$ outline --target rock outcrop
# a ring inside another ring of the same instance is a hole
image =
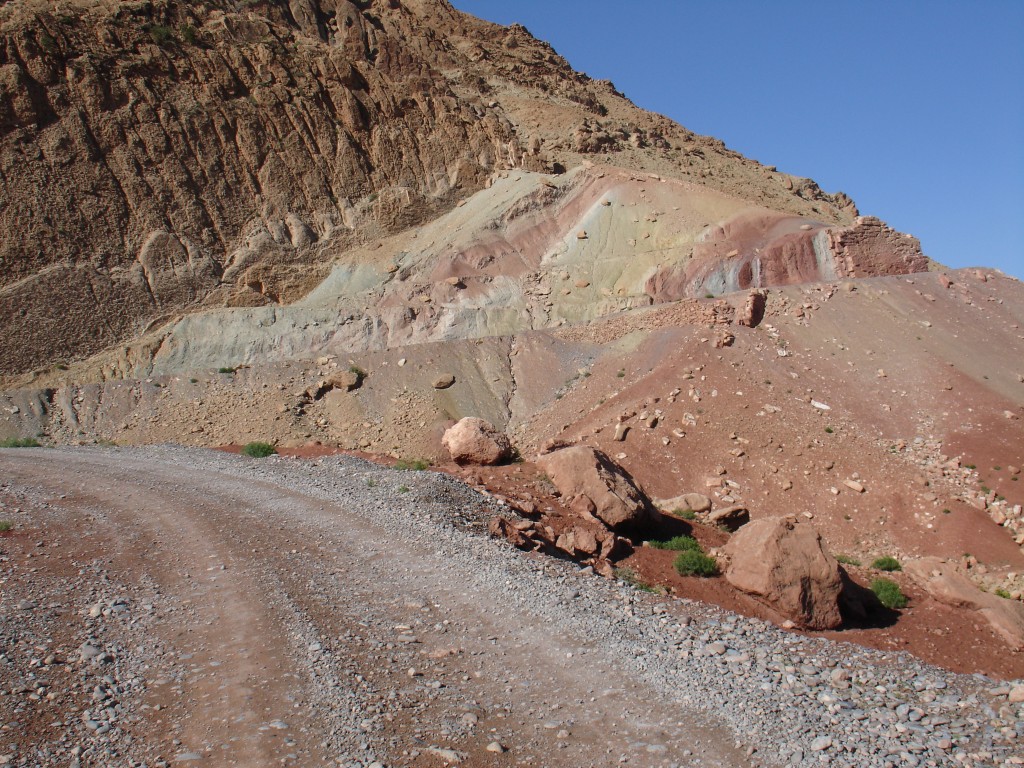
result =
[[[933,557],[927,557],[905,563],[904,569],[912,579],[937,601],[950,606],[976,611],[989,623],[992,628],[1014,650],[1024,649],[1024,606],[1018,601],[1004,598],[983,591],[952,563]]]
[[[794,518],[777,517],[752,521],[734,534],[725,547],[725,554],[731,559],[725,577],[734,587],[763,599],[794,622],[809,629],[834,629],[842,623],[839,605],[842,584],[838,562],[825,551],[821,537],[810,525],[797,523]]]
[[[491,465],[500,463],[510,457],[512,447],[509,438],[486,420],[474,417],[465,417],[446,430],[442,438],[442,444],[456,463],[463,464]]]
[[[573,446],[539,457],[536,464],[546,473],[561,495],[564,504],[573,511],[587,519],[595,519],[612,529],[620,530],[642,526],[650,521],[652,510],[650,500],[623,469],[602,452],[588,446]]]
[[[638,169],[656,165],[713,191],[799,215],[815,214],[831,223],[848,224],[853,210],[845,196],[826,194],[807,180],[793,180],[730,152],[720,141],[696,135],[664,118],[637,109],[608,83],[587,78],[520,26],[500,27],[458,12],[444,0],[410,2],[329,0],[247,3],[213,0],[204,4],[109,2],[58,7],[14,0],[0,5],[0,265],[0,374],[16,374],[93,355],[185,313],[216,307],[283,306],[305,295],[327,276],[334,256],[432,219],[510,170],[562,173],[596,154]],[[581,247],[600,241],[590,229]]]

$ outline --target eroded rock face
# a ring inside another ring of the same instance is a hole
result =
[[[83,358],[138,336],[153,323],[206,308],[284,306],[306,295],[328,275],[333,256],[436,218],[510,170],[560,173],[599,153],[645,168],[648,156],[703,187],[798,215],[815,213],[830,224],[852,221],[848,200],[742,159],[716,139],[696,135],[664,118],[637,109],[607,82],[590,80],[520,26],[500,27],[458,12],[443,0],[404,2],[329,0],[253,3],[213,0],[202,4],[111,2],[76,4],[66,9],[25,0],[0,3],[0,264],[0,375]],[[673,160],[665,151],[681,148],[701,162]],[[420,303],[394,310],[415,315]]]
[[[793,621],[809,629],[830,629],[838,627],[842,622],[839,606],[842,584],[838,563],[824,549],[821,536],[810,525],[797,523],[793,518],[776,517],[757,520],[749,523],[732,536],[725,548],[725,554],[731,559],[726,575],[727,580],[738,589],[762,598]]]
[[[510,457],[512,447],[509,438],[484,419],[473,417],[465,417],[446,430],[442,438],[442,444],[456,463],[465,464],[491,465],[500,463]]]
[[[537,464],[553,482],[568,507],[585,518],[596,518],[610,528],[619,529],[640,526],[650,521],[652,506],[648,498],[623,469],[602,452],[588,446],[574,446],[556,451],[538,458]]]
[[[1024,605],[1017,601],[1005,599],[983,591],[953,564],[935,557],[928,557],[906,563],[904,569],[930,596],[942,603],[958,608],[977,611],[1006,642],[1014,650],[1024,649]]]

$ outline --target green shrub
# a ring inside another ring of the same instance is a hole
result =
[[[1005,589],[1001,588],[997,588],[994,590],[994,594],[1002,598],[1007,599],[1012,599],[1010,593]]]
[[[257,441],[246,444],[241,450],[241,454],[255,458],[264,458],[273,455],[277,453],[276,449],[272,444]]]
[[[171,29],[164,25],[153,24],[148,27],[147,31],[152,41],[158,45],[163,45],[170,42],[173,38],[173,33]]]
[[[665,541],[650,541],[649,546],[659,549],[678,551],[691,551],[702,552],[700,545],[692,536],[681,535]]]
[[[902,571],[902,566],[896,558],[889,556],[886,556],[875,559],[871,564],[871,568],[878,570],[889,572],[898,571]]]
[[[682,519],[690,521],[695,520],[697,516],[693,510],[689,509],[675,509],[671,511],[671,514]]]
[[[430,462],[426,460],[420,459],[410,460],[400,459],[394,464],[394,469],[406,471],[424,471],[430,467]]]
[[[193,45],[197,43],[199,38],[199,34],[197,28],[189,24],[182,24],[179,28],[179,33],[184,41]]]
[[[906,597],[902,592],[898,584],[891,580],[883,578],[877,578],[871,584],[871,590],[876,595],[884,607],[892,609],[900,609],[906,606],[908,601]]]
[[[237,368],[231,367],[220,367],[218,370],[219,373],[224,374],[233,374]]]
[[[834,430],[831,426],[827,426],[824,431],[828,434],[833,434]]]
[[[679,574],[685,576],[693,576],[708,577],[716,575],[718,571],[717,561],[712,557],[698,550],[687,550],[680,553],[674,561],[674,567]]]
[[[8,520],[0,520],[0,532],[6,532],[10,531],[13,527],[13,523]]]
[[[399,493],[407,493],[411,490],[408,486],[404,485],[400,485],[397,489]]]
[[[0,448],[17,448],[40,447],[41,445],[35,438],[8,438],[0,441]]]
[[[834,559],[838,562],[845,565],[859,566],[862,564],[860,560],[846,555],[840,554],[834,555]]]

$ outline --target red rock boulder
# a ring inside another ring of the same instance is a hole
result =
[[[441,443],[457,464],[493,465],[511,457],[511,443],[508,437],[484,419],[473,417],[465,417],[444,432]]]
[[[568,508],[587,519],[596,519],[612,530],[640,526],[650,521],[653,511],[650,500],[623,469],[602,452],[589,446],[572,446],[541,456],[537,461],[538,467],[546,473],[561,495],[564,503]]]
[[[826,552],[820,534],[809,525],[797,523],[795,518],[780,518],[758,519],[739,529],[730,539],[724,550],[730,561],[725,577],[734,587],[763,599],[788,618],[806,628],[819,630],[837,628],[842,622],[839,605],[842,583],[838,562]]]

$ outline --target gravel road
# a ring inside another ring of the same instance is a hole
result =
[[[912,659],[801,636],[694,602],[662,598],[596,576],[573,563],[523,554],[482,534],[495,504],[445,474],[389,470],[352,458],[254,460],[210,451],[162,447],[0,450],[0,519],[14,525],[0,540],[0,766],[212,765],[472,766],[1023,765],[1024,709],[1012,685],[945,672]]]

